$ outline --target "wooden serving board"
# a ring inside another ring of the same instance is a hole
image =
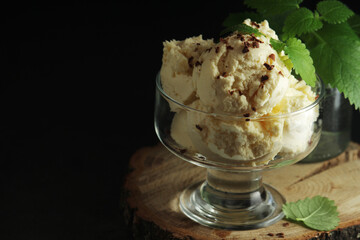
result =
[[[188,163],[174,156],[160,144],[153,147],[142,148],[133,155],[130,161],[131,172],[127,175],[124,187],[126,194],[124,201],[126,219],[132,236],[136,239],[257,239],[360,239],[360,198],[360,145],[352,142],[346,151],[336,158],[321,163],[305,164],[297,164],[269,171],[264,171],[264,182],[276,187],[285,197],[289,201],[294,201],[317,195],[325,196],[335,201],[339,211],[340,223],[337,229],[330,232],[321,232],[309,229],[301,225],[283,220],[269,227],[247,231],[234,231],[214,229],[197,224],[182,214],[179,208],[179,195],[183,189],[191,184],[205,179],[206,169]]]

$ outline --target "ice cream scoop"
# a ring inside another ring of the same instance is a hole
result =
[[[195,110],[191,111],[180,110],[170,102],[171,111],[176,112],[171,128],[171,136],[177,143],[186,148],[198,151],[214,158],[241,161],[250,161],[255,164],[268,162],[280,152],[288,155],[297,154],[305,150],[313,132],[313,122],[318,118],[318,108],[313,109],[304,114],[288,117],[270,118],[273,116],[284,115],[298,111],[314,102],[316,97],[309,86],[302,80],[297,80],[286,67],[279,55],[272,47],[270,43],[270,38],[278,39],[275,33],[269,26],[267,20],[258,24],[248,19],[244,23],[259,30],[263,35],[243,34],[235,32],[215,43],[211,40],[203,40],[201,36],[186,39],[182,41],[172,41],[164,43],[164,50],[163,63],[160,74],[163,89],[170,98]]]
[[[193,68],[199,64],[198,59],[203,52],[213,46],[213,40],[203,40],[201,35],[180,41],[173,40],[164,42],[162,65],[160,72],[162,82],[162,86],[165,92],[172,98],[177,101],[186,105],[191,103],[195,98],[196,93],[192,78]]]
[[[212,108],[214,112],[242,115],[258,116],[270,113],[272,109],[283,97],[289,85],[288,77],[290,73],[278,56],[277,52],[271,46],[267,36],[256,37],[252,35],[234,34],[223,39],[210,50],[204,52],[199,59],[200,64],[195,67],[193,76],[197,94],[203,104]]]
[[[187,113],[187,130],[194,147],[203,152],[207,150],[207,155],[210,155],[209,151],[218,158],[237,160],[253,160],[261,158],[268,155],[268,160],[272,158],[279,152],[282,145],[282,135],[284,123],[284,119],[274,120],[275,119],[268,120],[264,119],[256,120],[219,115],[214,115],[210,116],[203,112],[192,111]],[[199,104],[199,99],[194,104]]]

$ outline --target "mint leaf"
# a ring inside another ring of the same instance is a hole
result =
[[[252,12],[241,12],[239,13],[230,13],[226,19],[224,20],[222,24],[224,27],[228,27],[242,23],[245,19],[249,18],[253,21],[257,22],[261,22],[263,19],[263,18],[260,14]]]
[[[313,229],[324,231],[328,231],[333,229],[338,226],[340,220],[338,216],[337,208],[334,203],[334,201],[322,196],[316,196],[312,198],[306,198],[303,200],[299,200],[296,202],[291,202],[284,204],[282,208],[286,218],[290,219],[294,221],[301,221],[307,226]]]
[[[254,34],[255,36],[259,36],[263,35],[259,30],[251,27],[245,24],[236,24],[238,25],[231,26],[226,28],[221,32],[220,33],[221,36],[226,35],[226,34],[235,32],[235,31],[242,34]]]
[[[297,35],[299,36],[304,33],[312,31],[315,31],[321,28],[323,25],[319,18],[315,16],[313,12],[306,8],[300,8],[290,13],[286,19],[284,24],[283,31],[285,33],[284,37],[286,38],[293,37]]]
[[[285,53],[288,55],[293,65],[295,72],[300,75],[303,80],[309,85],[311,86],[315,86],[316,78],[315,71],[315,67],[314,67],[312,58],[311,58],[309,50],[306,47],[299,39],[294,38],[290,38],[286,41],[286,45],[284,48]]]
[[[360,107],[360,39],[347,23],[342,23],[340,24],[324,24],[323,28],[315,33],[314,32],[315,37],[309,38],[308,44],[317,72],[325,83],[330,83],[331,87],[336,87],[340,92],[344,93],[344,96],[349,99],[350,103],[355,105],[356,110]]]
[[[286,44],[283,42],[282,41],[271,38],[270,41],[271,46],[279,53],[285,48]]]
[[[283,62],[289,71],[291,71],[293,67],[293,64],[287,55],[280,55],[280,52],[284,50],[286,46],[287,45],[283,42],[282,41],[271,38],[270,41],[270,43],[274,50],[276,50],[278,53],[280,58]]]
[[[318,3],[316,7],[318,11],[322,16],[324,20],[332,24],[341,23],[346,21],[350,16],[354,15],[354,12],[351,10],[345,5],[342,2],[334,0],[328,1],[330,0],[326,0]]]
[[[360,33],[360,15],[355,14],[355,15],[348,19],[348,23],[350,26],[359,37]]]
[[[256,9],[259,13],[265,16],[270,15],[275,15],[280,14],[286,11],[291,10],[298,8],[299,8],[299,4],[304,0],[245,0],[244,3],[251,8],[252,8]]]
[[[286,55],[282,56],[280,54],[280,58],[284,63],[287,69],[291,72],[291,71],[294,66],[290,58]]]

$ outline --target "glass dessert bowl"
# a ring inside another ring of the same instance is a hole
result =
[[[282,206],[285,202],[285,198],[273,187],[262,182],[262,172],[296,163],[306,157],[316,146],[320,137],[322,125],[320,107],[324,93],[324,86],[320,79],[317,79],[316,86],[311,89],[317,96],[314,102],[299,110],[290,113],[257,117],[209,112],[197,108],[196,104],[186,105],[178,102],[172,98],[163,90],[159,74],[156,79],[156,95],[154,120],[156,133],[162,143],[167,149],[178,157],[193,164],[207,169],[207,175],[206,180],[192,185],[184,189],[180,197],[180,209],[187,216],[196,222],[206,226],[224,229],[242,230],[259,228],[268,226],[283,218]]]

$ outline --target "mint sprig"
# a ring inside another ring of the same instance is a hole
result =
[[[289,14],[285,21],[283,29],[284,33],[283,38],[285,38],[294,37],[294,36],[313,31],[315,31],[322,28],[323,25],[321,21],[318,16],[308,9],[306,8],[300,8],[290,13],[292,14]]]
[[[312,58],[311,58],[309,50],[306,47],[299,39],[295,38],[290,38],[286,41],[286,45],[284,49],[285,53],[289,56],[293,65],[295,72],[300,75],[303,80],[309,85],[314,87],[316,82],[315,67],[314,67]]]
[[[340,220],[339,220],[337,208],[333,200],[320,196],[316,196],[312,198],[306,198],[303,200],[299,200],[296,202],[291,202],[284,204],[282,208],[286,218],[298,222],[302,222],[308,227],[316,230],[327,231],[332,230],[338,226]]]
[[[311,55],[314,60],[315,66],[325,83],[329,83],[331,86],[335,87],[341,92],[343,92],[345,97],[348,98],[351,104],[355,104],[356,107],[359,107],[360,99],[360,42],[359,38],[346,22],[341,24],[324,24],[324,28],[317,32],[315,39],[309,39],[309,43],[308,46],[311,52]]]
[[[318,12],[322,15],[323,19],[329,23],[333,24],[345,22],[348,18],[355,14],[354,13],[354,12],[341,2],[339,1],[333,1],[325,0],[327,1],[322,1],[318,3],[316,8]]]
[[[309,66],[301,67],[299,63],[306,63],[309,59],[308,54],[301,54],[297,50],[304,51],[303,46],[307,47],[314,62],[317,74],[321,77],[323,81],[338,89],[354,105],[356,109],[360,109],[360,67],[356,66],[360,59],[360,16],[355,13],[339,0],[327,0],[319,1],[313,10],[299,6],[302,0],[245,0],[245,4],[251,8],[255,9],[257,14],[261,15],[263,19],[268,19],[270,24],[276,31],[284,45],[282,47],[284,51],[288,40],[296,37],[300,39],[304,45],[298,44],[295,51],[286,51],[289,55],[289,59],[283,59],[286,65],[290,66],[289,61],[294,64],[294,70],[311,85],[312,80],[308,81],[301,72],[310,70],[311,77],[313,69]],[[292,40],[291,44],[296,44],[296,41]]]
[[[270,42],[272,47],[279,53],[283,50],[289,57],[280,57],[283,61],[286,67],[290,70],[294,67],[295,72],[300,75],[303,80],[310,86],[315,86],[316,79],[315,70],[311,56],[309,51],[306,47],[299,39],[295,38],[289,38],[285,43],[279,40],[271,39]]]
[[[271,46],[279,53],[284,50],[284,49],[286,45],[285,43],[279,40],[278,40],[271,38],[270,41]]]
[[[349,18],[347,22],[348,22],[349,25],[355,33],[359,36],[360,36],[360,15],[355,14],[355,15]]]

